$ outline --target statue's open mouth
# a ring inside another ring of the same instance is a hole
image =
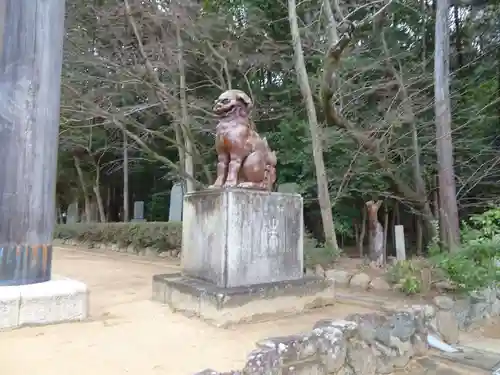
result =
[[[232,104],[228,105],[225,105],[221,103],[217,103],[213,108],[213,112],[218,116],[223,115],[231,111],[233,107],[233,105]]]

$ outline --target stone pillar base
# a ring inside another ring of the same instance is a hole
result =
[[[0,286],[0,330],[5,330],[18,328],[23,326],[42,325],[74,321],[80,321],[85,320],[88,316],[88,291],[87,286],[83,283],[75,280],[67,279],[57,279],[35,284],[14,286]]]
[[[305,277],[299,280],[282,281],[255,285],[227,288],[219,287],[212,283],[198,279],[184,276],[180,274],[166,274],[153,276],[153,300],[166,304],[174,311],[182,312],[186,315],[198,317],[212,325],[225,328],[235,324],[262,321],[305,312],[314,308],[323,307],[334,303],[335,296],[333,283],[327,279],[315,277]]]

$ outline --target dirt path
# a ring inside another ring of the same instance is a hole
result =
[[[358,306],[338,305],[309,314],[270,322],[241,326],[228,330],[212,327],[198,320],[171,313],[166,307],[150,301],[152,274],[177,272],[179,267],[160,261],[145,261],[133,256],[121,254],[106,254],[62,248],[56,248],[53,273],[85,281],[90,289],[91,318],[88,322],[29,328],[0,333],[0,373],[11,375],[50,375],[59,374],[82,375],[162,374],[171,375],[189,375],[209,367],[219,370],[241,369],[247,355],[254,347],[254,343],[262,338],[303,332],[309,330],[316,321],[322,318],[342,318],[349,313],[368,311]]]

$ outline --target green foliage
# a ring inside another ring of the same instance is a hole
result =
[[[394,263],[387,271],[386,276],[387,280],[391,283],[397,285],[399,290],[409,295],[417,294],[421,291],[422,287],[421,273],[422,269],[422,265],[419,261],[406,260]]]
[[[441,252],[437,251],[436,239],[431,245],[430,252],[432,262],[436,268],[440,269],[449,280],[454,283],[457,289],[467,291],[478,289],[491,285],[493,283],[500,281],[500,268],[498,267],[500,246],[500,209],[494,208],[480,214],[474,215],[464,223],[461,231],[462,245],[460,251],[456,252]]]
[[[473,241],[486,242],[493,239],[500,234],[500,208],[493,208],[481,214],[471,216],[469,220],[463,225],[462,235],[462,239],[467,242]]]
[[[160,252],[177,249],[181,249],[182,233],[182,224],[175,222],[145,222],[141,223],[91,223],[65,224],[57,225],[54,234],[54,238],[59,239],[70,239],[90,244],[105,243],[115,243],[122,247],[132,246],[137,249],[149,247],[155,248]]]
[[[445,252],[434,256],[430,259],[436,267],[443,271],[446,277],[460,290],[468,291],[482,288],[491,285],[492,283],[500,281],[500,271],[497,265],[500,243],[496,240],[486,240],[484,241],[472,241],[464,243],[460,251],[451,253]]]
[[[341,254],[341,249],[335,249],[332,247],[318,244],[318,242],[310,233],[306,232],[304,236],[304,262],[306,267],[312,267],[317,264],[326,265],[332,264]]]

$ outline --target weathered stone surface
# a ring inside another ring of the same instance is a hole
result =
[[[469,293],[471,299],[471,303],[474,304],[480,302],[490,304],[490,305],[495,301],[496,297],[496,289],[491,287],[489,287],[482,290],[477,291],[473,291]]]
[[[470,310],[470,303],[469,299],[465,299],[461,300],[455,301],[452,311],[458,324],[460,330],[465,330],[470,324],[470,320],[469,316]]]
[[[459,325],[455,316],[451,311],[446,311],[442,310],[437,312],[436,317],[436,327],[440,335],[445,342],[451,345],[457,344],[459,337]]]
[[[247,375],[281,375],[281,367],[283,364],[282,360],[277,350],[269,348],[263,349],[258,349],[251,352],[247,360],[247,362],[243,371]]]
[[[367,289],[371,280],[369,276],[367,274],[363,273],[359,273],[355,275],[350,279],[350,286],[358,288],[365,290]]]
[[[355,375],[376,375],[377,363],[374,350],[366,343],[362,341],[353,340],[355,341],[351,341],[347,349],[347,361],[348,365],[352,368]]]
[[[442,310],[450,310],[454,307],[454,302],[450,297],[443,295],[442,296],[438,296],[434,297],[433,302],[435,306]]]
[[[494,316],[499,316],[500,314],[500,300],[496,298],[491,307],[491,315]]]
[[[480,303],[471,304],[469,312],[469,318],[471,323],[473,323],[487,318],[490,317],[490,313],[493,305],[487,302],[478,302]]]
[[[354,371],[350,366],[346,364],[345,366],[338,371],[336,375],[355,375]]]
[[[183,215],[183,238],[182,265],[184,274],[211,282],[221,287],[233,287],[299,279],[303,277],[303,222],[302,197],[297,194],[291,194],[239,189],[231,189],[215,190],[211,189],[186,194],[184,198]]]
[[[342,270],[328,269],[325,273],[326,278],[333,280],[336,284],[343,285],[348,285],[351,277],[352,276],[349,272]]]
[[[258,349],[252,352],[243,371],[245,375],[356,375],[400,374],[397,370],[405,368],[413,357],[428,355],[427,336],[431,319],[435,319],[436,310],[430,305],[419,305],[388,313],[354,314],[342,320],[325,319],[317,322],[310,333],[265,339],[257,343]],[[437,314],[447,314],[453,316],[453,312],[440,310]],[[434,374],[436,369],[435,365],[426,374]]]
[[[278,337],[265,339],[258,342],[257,346],[264,349],[273,349],[277,351],[284,363],[292,362],[304,360],[314,356],[316,352],[317,341],[315,335],[294,335],[292,336]]]
[[[399,353],[396,350],[385,347],[378,343],[375,347],[377,368],[376,369],[376,374],[390,374],[396,369],[404,368],[408,363],[413,353],[412,349],[411,344],[408,343],[404,346],[408,347],[401,352],[403,353]]]
[[[378,278],[374,278],[369,284],[369,288],[374,290],[375,291],[387,291],[391,290],[391,287],[388,282],[384,279],[380,277],[376,277]]]
[[[175,311],[200,318],[210,324],[220,327],[225,327],[244,322],[257,321],[275,316],[297,314],[308,310],[333,304],[335,300],[334,286],[331,281],[324,278],[315,277],[303,277],[302,279],[229,288],[219,287],[209,282],[194,278],[182,276],[182,274],[153,275],[153,300],[166,304]]]
[[[324,319],[319,321],[314,325],[313,330],[314,331],[318,329],[337,329],[341,331],[345,339],[349,339],[355,336],[357,332],[358,326],[356,322],[347,320],[340,320]]]
[[[427,340],[427,335],[423,335],[423,334],[418,333],[411,338],[411,342],[415,356],[419,356],[418,357],[427,355],[427,354],[429,350],[429,346]]]
[[[314,362],[310,362],[306,363],[301,363],[285,366],[280,374],[281,375],[327,375],[328,373],[322,365],[318,363]],[[261,375],[267,375],[266,373]]]
[[[345,363],[347,347],[345,338],[341,330],[333,327],[326,329],[317,329],[313,330],[313,335],[316,335],[317,339],[317,353],[322,364],[328,373],[336,373]]]

